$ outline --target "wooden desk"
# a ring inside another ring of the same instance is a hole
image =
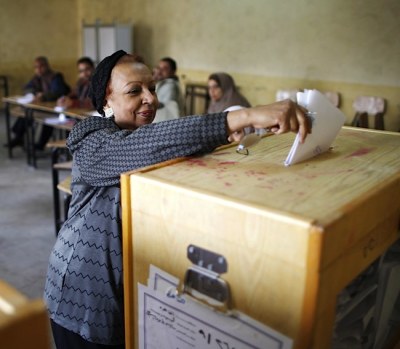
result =
[[[9,144],[11,139],[10,112],[10,105],[20,106],[24,109],[26,125],[27,161],[28,164],[36,168],[36,153],[34,145],[34,141],[35,131],[34,122],[44,123],[45,124],[52,127],[69,131],[72,129],[73,123],[67,121],[67,122],[59,124],[51,124],[46,122],[46,115],[53,116],[57,116],[61,113],[54,110],[56,106],[56,102],[39,102],[25,103],[23,104],[17,101],[20,96],[4,97],[2,101],[6,103],[6,117],[7,141]],[[75,120],[80,120],[86,117],[91,110],[83,108],[71,108],[63,111],[63,114]],[[12,151],[11,147],[8,147],[8,152],[9,158],[12,158]],[[39,111],[42,115],[37,115]]]
[[[326,349],[330,347],[338,293],[399,238],[400,202],[400,134],[343,127],[335,142],[333,150],[306,162],[289,167],[283,165],[294,138],[293,134],[267,137],[254,147],[249,156],[237,155],[234,145],[199,158],[176,160],[122,176],[123,242],[126,331],[127,348],[137,348],[137,283],[147,284],[149,265],[153,264],[182,279],[186,270],[191,264],[186,255],[187,245],[193,244],[225,256],[229,271],[221,277],[231,285],[232,306],[261,322],[292,338],[296,349]]]

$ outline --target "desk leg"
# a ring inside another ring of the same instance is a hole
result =
[[[30,124],[30,109],[25,108],[25,115],[24,119],[25,123],[25,144],[27,156],[27,164],[30,165],[31,165],[31,141]]]
[[[194,89],[191,90],[190,101],[190,115],[194,115],[195,106],[195,102]]]
[[[30,131],[31,135],[30,134],[30,139],[31,143],[30,144],[31,148],[32,166],[35,168],[37,168],[37,161],[35,145],[35,131],[36,127],[34,119],[34,111],[32,110],[30,110],[30,120],[29,125],[30,123],[30,128],[28,132]]]
[[[5,108],[6,126],[7,143],[8,151],[8,158],[11,159],[12,157],[12,148],[10,142],[11,144],[11,135],[10,116],[10,108],[9,103],[5,103]]]
[[[31,132],[32,158],[32,164],[34,168],[37,168],[37,161],[35,145],[35,122],[33,116],[33,109],[31,112]]]
[[[28,165],[35,167],[33,168],[37,168],[36,158],[35,145],[35,126],[33,116],[33,110],[27,108],[25,114],[26,137],[27,149],[27,159]]]
[[[55,229],[55,233],[57,237],[60,226],[60,199],[59,192],[57,186],[59,179],[58,170],[54,168],[54,166],[58,161],[58,152],[59,152],[58,148],[53,148],[52,153],[52,178],[53,200],[54,211]]]

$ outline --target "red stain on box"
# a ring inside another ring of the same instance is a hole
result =
[[[374,148],[361,148],[347,156],[348,157],[353,157],[362,156],[367,154],[374,150]]]

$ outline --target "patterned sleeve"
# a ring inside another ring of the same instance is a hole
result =
[[[81,141],[74,155],[75,162],[79,169],[83,179],[92,186],[101,186],[114,185],[119,183],[121,173],[178,157],[210,152],[222,144],[227,144],[226,118],[227,112],[203,116],[192,116],[143,126],[134,131],[105,128],[89,134]]]

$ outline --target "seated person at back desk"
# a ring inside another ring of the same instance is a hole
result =
[[[183,115],[183,100],[178,76],[176,74],[177,66],[176,61],[169,57],[165,57],[159,61],[157,68],[153,72],[153,78],[157,81],[156,86],[156,90],[159,102],[159,109],[163,108],[171,101],[175,101],[178,107],[175,113],[177,115],[171,115],[171,111],[169,110],[170,118],[177,118]]]
[[[57,105],[66,108],[83,108],[92,109],[94,108],[92,104],[91,99],[89,96],[89,90],[91,78],[93,74],[95,68],[94,63],[91,58],[87,57],[82,57],[77,61],[78,75],[78,80],[75,87],[68,96],[60,97],[57,101]]]
[[[47,58],[43,56],[39,56],[34,61],[34,70],[35,74],[33,77],[24,88],[24,93],[33,93],[35,97],[34,101],[38,102],[49,101],[56,101],[60,96],[70,93],[70,88],[65,82],[62,74],[58,72],[55,72],[51,69]],[[21,146],[23,145],[23,140],[26,129],[25,119],[19,118],[12,127],[12,131],[16,136],[11,140],[9,145],[10,147]],[[45,145],[51,136],[53,128],[45,125],[43,125],[39,141],[35,146],[36,149],[43,149]]]
[[[208,91],[210,98],[210,104],[208,108],[208,113],[212,113],[221,112],[228,108],[233,106],[250,107],[250,104],[245,97],[241,95],[238,91],[233,78],[229,74],[220,72],[211,74],[208,79]]]

